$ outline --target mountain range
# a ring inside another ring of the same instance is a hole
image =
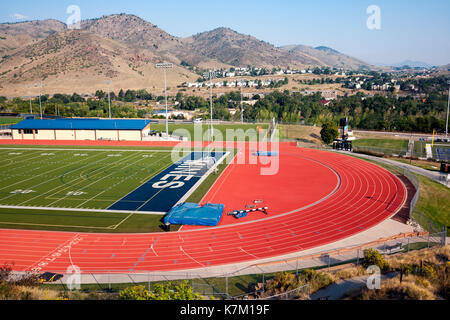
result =
[[[155,69],[154,64],[160,62],[173,62],[174,68],[168,75],[168,86],[175,86],[187,81],[195,81],[199,76],[192,71],[192,67],[204,69],[254,66],[269,68],[277,67],[304,68],[320,66],[348,69],[373,68],[369,64],[324,46],[314,48],[302,45],[278,47],[249,35],[241,34],[228,28],[219,28],[184,38],[171,35],[157,26],[134,15],[118,14],[82,21],[80,30],[72,30],[65,24],[56,20],[47,20],[0,24],[0,95],[12,96],[34,94],[33,88],[26,90],[26,85],[44,81],[43,92],[52,93],[91,92],[96,89],[105,89],[104,80],[112,79],[111,90],[147,88],[161,90],[162,71]]]

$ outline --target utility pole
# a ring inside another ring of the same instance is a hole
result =
[[[28,84],[26,86],[28,90],[29,97],[30,103],[30,114],[33,114],[32,105],[32,101],[31,94],[30,90],[31,86],[32,85]]]
[[[450,80],[448,80],[447,83],[449,86],[449,93],[448,106],[447,113],[446,130],[446,138],[448,138],[448,132],[449,120],[450,104]]]
[[[211,139],[211,142],[213,142],[214,136],[213,117],[213,109],[212,90],[213,84],[212,79],[216,78],[217,77],[217,73],[214,71],[204,72],[204,78],[210,80],[210,104],[211,122],[211,131],[210,135]]]
[[[40,117],[42,121],[43,119],[42,107],[41,98],[41,92],[42,82],[38,83],[37,82],[34,86],[39,88],[39,99],[40,113]]]
[[[167,82],[166,69],[171,69],[173,68],[173,64],[171,63],[159,63],[161,64],[156,64],[156,68],[165,70],[164,71],[164,80],[165,94],[166,114],[166,132],[167,140],[169,140],[169,136],[168,121],[169,118],[168,113],[168,107],[167,88]]]
[[[111,80],[106,80],[105,83],[107,85],[108,91],[108,98],[109,114],[109,119],[111,120],[112,118],[111,109],[110,92],[110,86],[112,82]]]
[[[243,102],[242,87],[241,85],[241,92],[240,97],[241,95],[240,99],[241,97],[241,122],[243,125],[244,121],[244,115]]]

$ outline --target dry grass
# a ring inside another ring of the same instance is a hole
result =
[[[387,258],[387,262],[388,261],[392,269],[400,269],[402,265],[409,265],[420,264],[421,261],[426,261],[430,263],[436,264],[440,264],[444,263],[449,260],[450,254],[450,246],[443,247],[432,249],[426,249],[418,251],[412,251],[408,253],[404,254],[395,255]]]
[[[429,282],[416,276],[409,276],[404,278],[401,284],[399,278],[395,278],[384,282],[382,286],[381,290],[365,290],[360,297],[361,300],[436,300],[437,298],[432,287],[430,286]]]
[[[366,274],[365,270],[361,267],[349,267],[351,268],[347,268],[339,270],[335,272],[331,273],[331,276],[334,280],[336,282],[344,280],[362,276]]]

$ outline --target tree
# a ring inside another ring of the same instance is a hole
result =
[[[327,144],[331,144],[339,135],[338,129],[337,128],[335,124],[331,121],[328,121],[323,124],[321,132],[321,137],[323,141]]]

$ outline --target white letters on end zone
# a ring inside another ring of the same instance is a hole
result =
[[[175,170],[167,174],[158,182],[153,184],[152,187],[156,189],[167,189],[165,188],[175,189],[183,187],[185,184],[184,182],[190,181],[197,174],[202,171],[205,167],[209,167],[210,161],[206,160],[187,160],[173,169]]]

